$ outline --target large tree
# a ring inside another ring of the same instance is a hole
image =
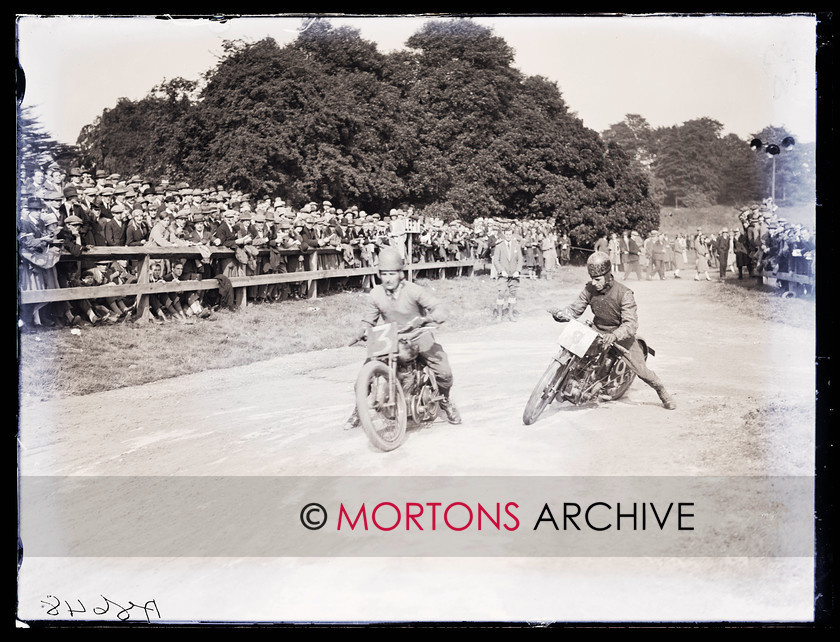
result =
[[[29,188],[30,180],[37,171],[45,172],[52,163],[58,164],[66,172],[77,159],[79,150],[72,146],[57,142],[46,132],[36,116],[32,107],[22,107],[17,109],[16,130],[17,174],[17,184],[18,196]]]
[[[731,204],[736,206],[752,202],[760,198],[760,176],[754,155],[747,142],[741,139],[734,134],[730,134],[721,140],[721,159],[720,163],[721,177],[719,191],[717,199],[719,203]]]
[[[347,28],[335,29],[319,20],[291,45],[281,48],[270,38],[251,45],[229,43],[227,56],[207,77],[207,82],[188,124],[187,165],[194,180],[220,183],[235,189],[262,194],[282,194],[297,204],[322,196],[344,202],[370,202],[399,194],[401,185],[387,151],[398,109],[397,92],[382,81],[384,59],[373,44],[360,39],[357,30]]]
[[[409,197],[422,204],[443,200],[470,217],[504,214],[504,201],[509,177],[503,163],[506,146],[501,137],[507,126],[511,106],[522,76],[512,67],[513,51],[502,39],[493,35],[492,31],[466,19],[428,23],[407,41],[407,46],[416,52],[415,74],[405,99],[422,107],[416,113],[416,147],[408,183]]]
[[[151,180],[170,175],[182,176],[185,172],[182,163],[185,144],[184,120],[188,115],[192,106],[196,82],[176,77],[153,88],[146,97],[136,102],[122,97],[113,108],[104,110],[94,123],[83,128],[77,140],[81,151],[80,162],[88,167],[101,167],[123,175],[142,174]]]
[[[425,213],[470,221],[479,216],[551,217],[587,243],[595,233],[631,225],[645,230],[656,223],[656,212],[643,171],[632,158],[613,149],[569,111],[556,84],[539,77],[526,77],[513,66],[513,50],[489,29],[464,19],[429,22],[407,41],[407,49],[384,55],[353,28],[335,28],[321,18],[283,48],[270,38],[253,43],[228,42],[217,66],[206,73],[200,86],[168,83],[137,103],[123,100],[84,131],[81,140],[89,157],[115,171],[184,179],[194,185],[220,185],[259,196],[280,195],[294,206],[327,197],[339,208],[354,204],[370,211],[382,211],[407,201]]]
[[[685,122],[679,126],[661,128],[656,131],[657,145],[657,157],[653,167],[657,176],[664,180],[666,196],[674,205],[702,206],[716,204],[722,180],[721,159],[722,146],[720,136],[723,126],[720,122],[707,118],[701,118]]]
[[[648,122],[643,116],[636,114],[626,114],[625,119],[612,125],[601,133],[602,138],[607,142],[613,142],[619,145],[633,159],[639,163],[645,168],[649,170],[655,159],[653,131]]]

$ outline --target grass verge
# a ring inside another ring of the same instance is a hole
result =
[[[84,327],[75,335],[66,327],[20,332],[18,347],[20,400],[41,400],[86,394],[142,384],[206,370],[223,370],[289,354],[341,347],[350,341],[362,315],[366,294],[359,289],[331,293],[314,300],[296,300],[260,306],[254,305],[235,313],[224,311],[217,313],[215,320],[186,325],[171,322],[162,325],[128,323],[97,327]],[[486,326],[492,323],[492,310],[496,296],[496,282],[480,272],[477,276],[435,280],[418,279],[451,305],[452,313],[442,331],[449,332]],[[728,287],[707,289],[705,294],[725,304],[770,320],[805,327],[813,321],[813,300],[779,299],[769,287],[734,281]],[[558,272],[553,280],[522,280],[520,306],[524,315],[568,302],[587,277],[584,267],[570,267]]]

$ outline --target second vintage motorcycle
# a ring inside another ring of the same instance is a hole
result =
[[[591,321],[583,322],[571,320],[566,322],[558,340],[560,348],[534,389],[526,405],[523,415],[523,423],[530,426],[537,420],[545,409],[555,400],[564,401],[577,405],[596,400],[617,400],[626,393],[636,376],[623,356],[628,351],[616,342],[609,348],[605,349],[599,332],[593,328]],[[646,359],[656,353],[641,337],[636,338]]]

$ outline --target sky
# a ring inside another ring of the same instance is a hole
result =
[[[527,76],[539,75],[556,82],[569,109],[588,127],[600,132],[631,114],[642,115],[652,127],[677,125],[704,116],[722,122],[724,135],[734,133],[746,141],[767,125],[783,127],[803,144],[816,140],[816,16],[802,14],[769,16],[505,16],[471,16],[478,23],[491,28],[515,50],[514,66]],[[140,100],[157,84],[178,77],[195,80],[219,63],[223,40],[256,41],[271,35],[281,46],[293,41],[308,22],[303,17],[259,16],[233,18],[223,23],[209,19],[156,19],[150,16],[115,17],[71,16],[46,17],[19,15],[17,26],[18,58],[27,80],[22,106],[33,106],[45,131],[56,141],[74,144],[81,129],[122,98]],[[404,49],[406,40],[432,18],[422,16],[328,17],[335,27],[347,25],[358,29],[362,38],[375,42],[382,53]]]

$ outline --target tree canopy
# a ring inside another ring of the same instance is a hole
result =
[[[638,166],[647,169],[655,201],[661,204],[679,206],[699,206],[719,204],[740,205],[771,196],[773,191],[773,161],[766,156],[766,144],[778,144],[788,136],[795,139],[795,135],[783,128],[770,126],[752,135],[749,141],[732,134],[722,136],[722,124],[709,118],[692,120],[679,125],[652,129],[644,118],[636,114],[627,114],[623,121],[612,125],[602,133],[603,139],[621,146]],[[800,145],[776,155],[775,182],[775,197],[777,202],[813,202],[815,197],[815,145]],[[751,150],[750,142],[757,137],[764,145],[757,152]]]
[[[50,165],[54,163],[58,165],[71,162],[77,158],[78,150],[73,147],[53,140],[44,130],[33,113],[33,109],[28,107],[18,108],[17,119],[16,136],[18,183],[18,193],[23,182],[37,171],[43,171]]]
[[[293,42],[281,48],[271,37],[252,43],[229,41],[219,62],[199,83],[178,79],[161,84],[140,101],[122,99],[81,132],[78,142],[84,162],[122,174],[140,174],[151,180],[166,178],[196,186],[222,186],[260,196],[281,196],[294,206],[326,197],[338,207],[356,205],[369,211],[383,211],[407,202],[422,212],[468,221],[487,216],[552,218],[578,242],[589,243],[599,234],[631,226],[645,232],[658,224],[658,207],[651,196],[648,175],[621,147],[609,144],[570,112],[557,85],[542,77],[527,77],[513,67],[514,51],[503,39],[467,18],[428,22],[408,39],[405,50],[384,54],[350,27],[335,28],[325,19],[318,19]]]

